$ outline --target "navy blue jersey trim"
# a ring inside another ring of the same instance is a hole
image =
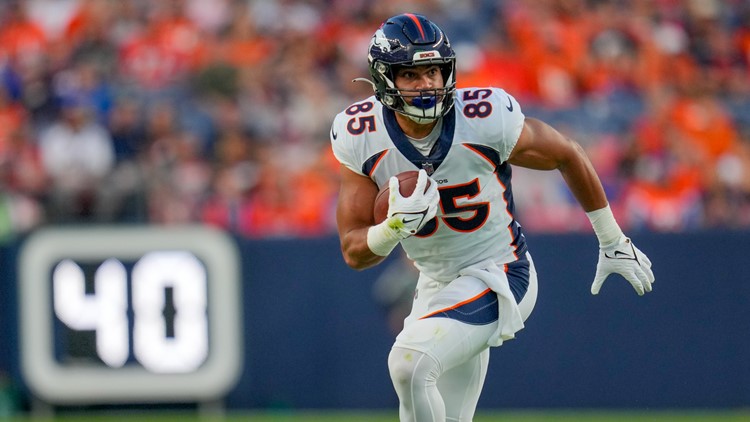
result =
[[[431,318],[436,317],[449,318],[473,325],[485,325],[497,321],[499,313],[497,294],[493,291],[488,289],[484,294],[472,301],[455,308],[448,308],[431,314],[422,318]]]
[[[387,153],[387,150],[384,150],[370,157],[363,163],[362,168],[362,172],[368,176],[372,177],[372,173],[376,165],[382,157],[383,155]]]
[[[432,150],[427,157],[423,156],[411,143],[400,128],[396,119],[395,112],[383,106],[383,117],[387,131],[394,144],[404,157],[414,164],[418,169],[429,168],[436,170],[446,157],[452,144],[455,130],[455,110],[453,107],[443,118],[443,124],[440,136]]]
[[[528,289],[530,281],[530,262],[525,258],[504,265],[506,268],[506,273],[508,280],[510,289],[517,303],[521,301],[525,295]]]
[[[484,145],[466,143],[465,145],[470,147],[479,153],[483,155],[486,159],[494,164],[496,171],[500,164],[500,156],[499,152],[491,148]]]
[[[507,205],[507,210],[513,219],[512,220],[508,227],[512,234],[513,241],[512,239],[511,245],[515,248],[514,253],[517,258],[522,258],[528,250],[525,238],[520,225],[515,218],[515,205],[512,192],[512,184],[511,182],[512,172],[510,164],[509,165],[506,161],[497,167],[496,172],[499,180],[505,188],[504,194],[504,198]]]

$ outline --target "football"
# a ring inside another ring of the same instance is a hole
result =
[[[374,207],[373,211],[376,224],[380,223],[386,219],[389,206],[389,187],[387,183],[378,193],[375,199]],[[418,178],[418,171],[414,170],[402,172],[395,176],[399,179],[399,191],[402,196],[405,197],[411,196],[415,188]],[[425,192],[430,185],[430,180],[428,179],[425,189]]]

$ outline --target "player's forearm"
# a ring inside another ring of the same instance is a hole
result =
[[[624,236],[612,213],[599,178],[582,148],[575,142],[573,158],[567,161],[560,167],[560,171],[573,194],[586,212],[601,246],[609,245],[619,240]]]
[[[352,268],[357,270],[361,270],[369,268],[378,264],[384,260],[386,256],[381,256],[376,254],[371,250],[367,240],[369,228],[366,228],[353,230],[343,235],[341,244],[343,257],[347,265]]]
[[[571,192],[586,212],[597,210],[606,207],[608,203],[602,184],[591,163],[580,145],[571,141],[572,148],[568,158],[560,164],[558,168]]]

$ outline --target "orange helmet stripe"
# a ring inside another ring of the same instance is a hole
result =
[[[425,34],[424,29],[419,20],[414,14],[406,13],[405,15],[411,19],[417,26],[419,30],[420,34],[423,39],[427,39]]]

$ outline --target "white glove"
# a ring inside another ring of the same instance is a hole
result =
[[[425,187],[429,178],[425,170],[420,169],[414,191],[411,196],[403,197],[400,193],[398,178],[394,176],[389,179],[389,207],[386,221],[390,227],[396,230],[400,238],[404,239],[417,233],[438,213],[439,195],[435,180],[430,180],[430,185],[425,192]]]
[[[376,255],[387,256],[401,240],[405,239],[419,232],[437,213],[439,201],[439,195],[436,183],[433,179],[425,193],[425,187],[429,177],[424,170],[420,170],[413,194],[408,197],[401,197],[397,176],[389,179],[389,206],[387,217],[383,222],[369,228],[367,234],[367,244],[370,250]]]
[[[591,287],[591,293],[595,295],[598,294],[602,285],[609,274],[616,273],[621,275],[628,281],[639,295],[643,295],[647,292],[652,292],[652,284],[655,279],[654,275],[651,269],[651,262],[648,257],[644,254],[634,245],[630,239],[622,235],[619,240],[608,246],[600,246],[599,258],[595,278]]]

